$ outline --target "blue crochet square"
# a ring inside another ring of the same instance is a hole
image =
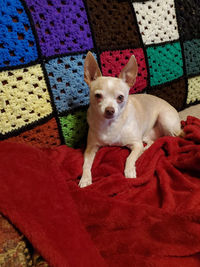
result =
[[[58,111],[60,113],[74,109],[81,106],[85,106],[89,104],[89,89],[87,85],[84,81],[84,60],[87,54],[80,54],[78,55],[68,56],[54,59],[50,60],[45,66],[47,71],[50,82],[55,104]]]
[[[35,40],[32,31],[29,20],[23,6],[19,0],[1,0],[0,3],[0,67],[7,67],[19,65],[28,63],[36,60],[38,56],[37,51]]]

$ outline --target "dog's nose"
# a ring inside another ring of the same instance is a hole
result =
[[[106,117],[108,117],[108,118],[113,116],[115,112],[115,109],[112,107],[106,107],[105,112]]]

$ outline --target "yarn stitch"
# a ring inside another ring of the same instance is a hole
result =
[[[66,144],[69,146],[81,146],[81,144],[86,142],[87,123],[86,122],[86,111],[85,111],[79,110],[81,111],[74,112],[66,116],[60,118],[62,129]]]
[[[183,43],[184,49],[185,58],[186,64],[186,70],[188,75],[194,75],[199,73],[200,59],[200,39],[192,39],[194,40],[186,41]]]
[[[89,104],[89,91],[88,87],[84,81],[84,69],[83,67],[86,54],[81,54],[83,55],[69,56],[51,60],[46,64],[46,67],[51,85],[55,103],[57,108],[58,112],[61,113],[65,111],[68,111],[81,106],[85,106]]]
[[[122,69],[127,63],[131,55],[135,55],[138,65],[138,73],[135,85],[131,88],[130,89],[130,94],[140,92],[146,88],[147,84],[147,71],[145,63],[145,58],[144,53],[142,49],[135,49],[131,50],[129,49],[128,49],[120,51],[104,52],[101,55],[102,71],[103,75],[108,76],[113,76],[118,77]]]
[[[19,0],[5,1],[1,0],[0,3],[0,63],[0,67],[14,66],[28,63],[33,61],[37,59],[37,52],[35,40],[31,28],[30,23],[28,19],[25,11],[20,1]]]
[[[188,93],[187,104],[189,104],[193,102],[195,102],[199,100],[200,90],[200,76],[196,77],[194,77],[189,79],[188,82]]]
[[[51,107],[49,94],[45,83],[42,71],[40,65],[36,65],[31,67],[17,70],[13,71],[6,71],[0,72],[1,89],[0,90],[1,97],[0,108],[1,113],[0,128],[0,132],[4,134],[30,123],[38,120],[48,115],[52,112],[52,107]]]
[[[57,123],[55,119],[54,117],[53,119],[42,125],[37,126],[33,129],[24,132],[15,137],[8,138],[9,142],[28,143],[40,148],[47,148],[53,146],[59,146],[61,143]]]
[[[36,28],[40,43],[40,45],[43,55],[48,56],[70,52],[78,52],[86,50],[89,50],[93,48],[93,43],[91,34],[85,9],[82,0],[72,0],[74,1],[66,0],[50,0],[46,1],[36,0],[25,0],[31,12]]]
[[[148,1],[140,3],[133,3],[134,8],[136,13],[137,19],[140,29],[141,35],[142,33],[142,38],[145,44],[161,43],[163,42],[176,40],[179,38],[177,22],[176,21],[176,16],[174,2],[173,0],[167,0],[163,6],[163,0],[155,0],[151,1]]]
[[[181,50],[180,43],[178,42],[174,42],[176,43],[171,43],[169,44],[150,47],[147,48],[147,53],[149,62],[150,70],[150,82],[151,86],[171,81],[183,75],[183,64]]]

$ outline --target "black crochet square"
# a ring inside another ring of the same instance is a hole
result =
[[[177,17],[179,28],[180,36],[185,40],[190,40],[194,38],[199,38],[200,36],[200,1],[198,0],[176,0],[175,3],[176,3]]]
[[[127,2],[121,2],[109,0],[101,0],[103,1],[95,0],[86,0],[87,4],[91,22],[96,42],[97,47],[101,50],[113,49],[113,50],[131,47],[136,48],[141,47],[141,44],[138,31],[136,27],[137,23],[133,15],[132,9],[130,8],[130,4]]]
[[[182,110],[183,106],[184,106],[187,93],[187,85],[184,78],[180,78],[180,79],[172,81],[171,83],[168,83],[150,88],[148,91],[148,93],[159,97],[165,100],[169,103],[179,111]]]

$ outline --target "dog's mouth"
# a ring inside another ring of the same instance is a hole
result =
[[[114,118],[114,114],[104,114],[104,116],[106,119],[110,119]]]

